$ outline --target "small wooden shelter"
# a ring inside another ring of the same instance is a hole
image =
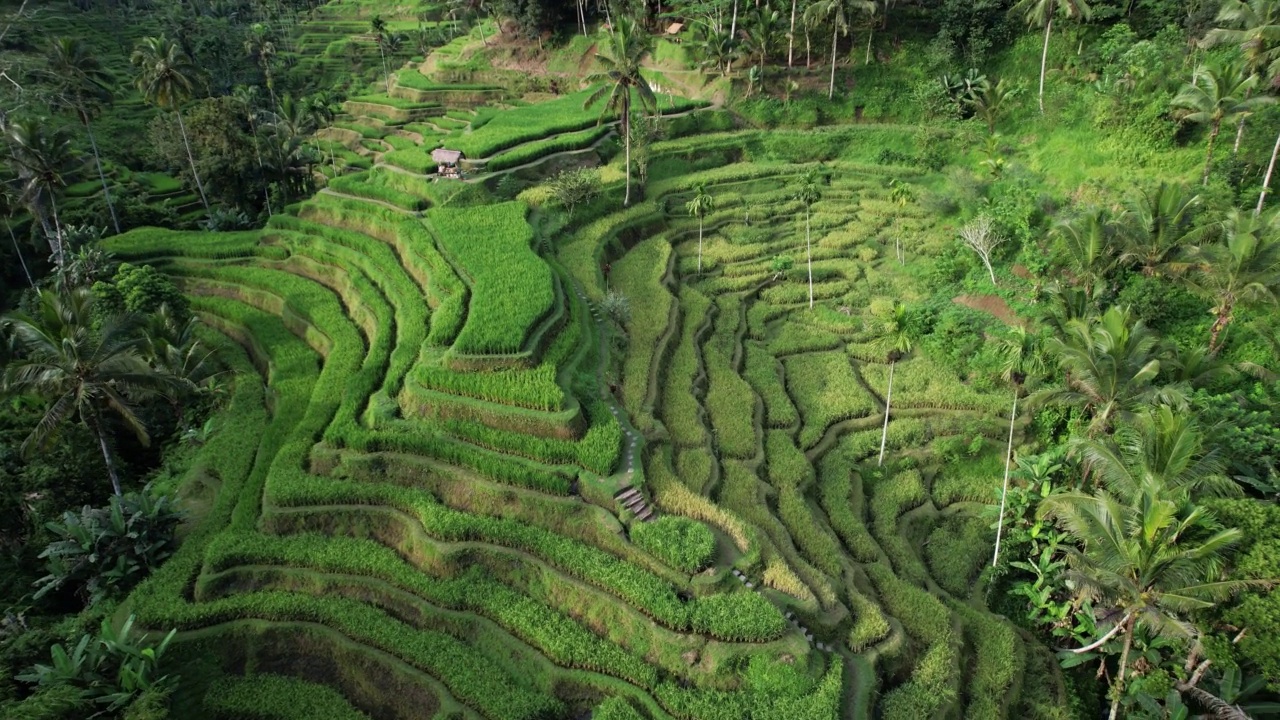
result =
[[[669,25],[664,34],[677,43],[681,42],[680,34],[685,27],[683,23],[676,22]]]
[[[438,165],[437,172],[438,176],[444,178],[461,178],[461,173],[459,164],[464,155],[461,151],[438,148],[432,151],[432,160]]]

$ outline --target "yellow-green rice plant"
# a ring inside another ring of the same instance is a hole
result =
[[[652,410],[645,407],[655,363],[659,360],[659,341],[668,330],[674,298],[661,282],[670,261],[671,247],[660,236],[641,242],[614,265],[611,276],[614,286],[630,300],[631,316],[627,324],[628,350],[623,362],[623,403],[631,417],[642,431],[648,428]]]
[[[849,632],[848,645],[853,652],[862,652],[888,636],[891,628],[880,607],[853,588],[849,588],[847,593],[851,612],[854,618],[854,623]]]
[[[787,393],[779,376],[780,367],[774,357],[760,343],[749,341],[744,344],[744,358],[743,377],[760,396],[764,405],[764,423],[767,428],[786,428],[796,425],[799,419],[796,409]]]
[[[797,487],[807,484],[813,477],[813,469],[805,455],[796,447],[789,433],[772,429],[765,434],[765,466],[768,479],[775,489],[787,487]]]
[[[750,386],[731,367],[729,358],[721,347],[709,343],[704,352],[705,367],[708,378],[706,405],[718,446],[722,453],[731,457],[750,458],[756,454],[757,443],[754,420],[754,394]]]
[[[860,484],[855,492],[851,474],[855,472],[846,454],[838,448],[825,455],[819,468],[818,479],[819,501],[833,528],[855,559],[860,562],[871,562],[880,557],[880,551],[863,520],[863,499]]]
[[[816,445],[830,426],[842,420],[867,416],[879,410],[878,404],[859,383],[847,358],[841,352],[823,352],[789,357],[784,360],[788,389],[795,400],[803,422],[798,444],[804,450]]]
[[[680,303],[682,318],[680,335],[666,370],[661,398],[660,416],[674,444],[681,447],[698,447],[706,443],[706,430],[699,416],[699,404],[693,392],[693,381],[698,372],[698,355],[695,335],[705,321],[710,302],[705,296],[690,288],[681,288]]]
[[[455,351],[468,354],[514,353],[520,351],[536,323],[547,315],[556,299],[550,268],[532,250],[533,231],[524,217],[525,207],[522,203],[511,202],[466,209],[436,208],[429,212],[430,221],[442,249],[470,280],[471,297],[465,322],[453,345]]]

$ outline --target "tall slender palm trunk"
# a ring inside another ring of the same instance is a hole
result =
[[[51,208],[54,221],[54,232],[50,238],[51,247],[57,259],[58,268],[59,274],[65,269],[66,263],[66,259],[64,237],[60,222],[55,193],[51,190],[49,193]]]
[[[809,298],[809,308],[812,309],[814,303],[813,284],[811,253],[810,232],[810,219],[811,215],[810,210],[806,205],[806,248],[808,272]]]
[[[263,177],[264,183],[263,191],[265,204],[269,217],[273,215],[269,192],[269,184],[266,180],[260,147],[260,143],[256,129],[256,124],[250,113],[249,122],[254,142],[256,160],[260,173]]]
[[[1124,642],[1117,677],[1113,684],[1112,689],[1113,698],[1109,713],[1108,720],[1116,720],[1129,658],[1132,643],[1134,626],[1137,618],[1129,617],[1124,632]]]
[[[871,61],[872,40],[874,32],[874,23],[868,28],[868,38],[864,63],[864,65],[869,65]]]
[[[734,0],[733,5],[730,34],[730,40],[732,41],[736,36],[736,26],[738,14],[738,7],[739,3],[738,0]]]
[[[191,148],[180,109],[175,111],[177,117],[186,152],[193,175],[193,177],[206,212],[210,211],[210,206],[194,161],[194,157]]]
[[[833,30],[833,37],[831,61],[831,69],[829,87],[829,100],[833,98],[834,92],[834,81],[836,68],[837,52],[838,30],[838,25]]]
[[[1221,349],[1221,333],[1231,321],[1234,305],[1230,299],[1224,299],[1211,328],[1211,335],[1209,347],[1210,355],[1214,357]]]
[[[1038,102],[1040,113],[1044,115],[1044,91],[1047,62],[1047,55],[1049,47],[1049,41],[1052,24],[1052,17],[1046,24],[1043,46],[1041,67],[1040,72]]]
[[[122,491],[118,474],[101,425],[101,418],[97,417],[95,412],[95,418],[91,423],[91,429],[98,441],[107,471],[112,484],[114,494],[117,496],[122,496]]]
[[[997,566],[1003,527],[1003,514],[1005,509],[1012,454],[1012,446],[1017,410],[1018,398],[1016,390],[1011,413],[1004,475],[1000,507],[998,518],[997,533],[993,558],[992,567]]]
[[[701,274],[703,240],[703,216],[699,214],[698,258],[697,267],[697,272]]]
[[[108,184],[106,179],[95,138],[87,115],[81,117],[84,123],[94,156],[97,170],[103,188],[104,198],[108,207],[109,211],[116,234],[120,234],[121,230],[114,204],[111,198]]]
[[[19,244],[16,235],[13,231],[10,221],[6,221],[6,227],[15,251],[23,271],[31,287],[35,288],[36,286],[24,258]]]
[[[1202,176],[1202,185],[1207,185],[1211,169],[1213,153],[1216,141],[1220,132],[1220,121],[1215,121],[1212,126],[1207,148],[1205,164]]]
[[[631,187],[631,142],[629,108],[629,103],[624,103],[624,118],[621,126],[625,140],[625,175],[626,181],[624,199],[624,207],[629,206],[630,193]]]
[[[788,35],[788,58],[787,65],[788,69],[792,68],[793,64],[794,38],[795,24],[796,20],[797,4],[798,0],[793,0],[792,4],[790,20],[790,27]]]
[[[1272,175],[1276,164],[1277,156],[1280,152],[1280,134],[1278,134],[1264,179],[1263,186],[1254,212],[1255,216],[1261,213],[1267,194]]]
[[[389,96],[389,71],[386,60],[385,51],[382,41],[380,39],[377,43],[380,51],[381,62],[384,72],[384,85],[385,91]]]
[[[887,429],[890,417],[892,386],[896,361],[891,361],[890,367],[885,405],[885,414],[882,432],[882,439],[877,466],[882,466],[887,443]]]

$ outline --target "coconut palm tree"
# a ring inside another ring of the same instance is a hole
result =
[[[1210,352],[1216,354],[1221,348],[1222,332],[1231,321],[1236,307],[1241,304],[1249,305],[1276,302],[1280,284],[1280,214],[1274,211],[1255,216],[1233,208],[1220,223],[1216,224],[1219,240],[1214,243],[1191,247],[1187,253],[1193,265],[1188,283],[1216,305],[1211,309],[1216,318],[1211,329]]]
[[[263,23],[256,23],[251,26],[248,35],[244,42],[244,49],[246,54],[258,63],[264,74],[265,83],[271,98],[273,107],[277,105],[276,95],[274,91],[274,80],[272,72],[272,60],[276,54],[276,49],[270,28]]]
[[[92,116],[101,103],[110,103],[113,98],[111,87],[115,81],[114,77],[105,69],[83,40],[76,38],[53,38],[47,56],[47,74],[56,87],[55,103],[74,111],[84,126],[90,142],[103,192],[115,232],[119,234],[121,229],[111,196],[91,122]]]
[[[1040,113],[1044,114],[1044,91],[1049,43],[1054,16],[1060,12],[1070,19],[1089,20],[1092,10],[1085,0],[1019,0],[1010,10],[1011,14],[1022,15],[1029,27],[1044,27],[1044,38],[1039,82],[1038,101]]]
[[[1258,75],[1248,73],[1242,61],[1229,59],[1207,61],[1195,69],[1191,83],[1184,85],[1171,103],[1179,120],[1210,126],[1202,183],[1207,185],[1216,141],[1223,123],[1233,121],[1263,105],[1275,101],[1269,96],[1251,96],[1260,81]]]
[[[877,466],[882,466],[887,442],[887,432],[890,416],[893,378],[896,362],[912,351],[913,341],[907,329],[907,309],[904,304],[895,302],[888,326],[889,332],[885,337],[883,341],[887,349],[886,359],[889,364],[889,371],[885,401],[885,415],[882,430],[882,439]]]
[[[1109,279],[1118,262],[1118,248],[1123,231],[1123,225],[1105,208],[1091,208],[1070,218],[1060,221],[1053,227],[1051,234],[1061,241],[1071,282],[1084,290],[1086,297],[1091,301],[1097,292]]]
[[[1140,197],[1131,198],[1127,203],[1122,220],[1126,227],[1123,234],[1124,248],[1120,261],[1128,263],[1135,263],[1141,266],[1144,275],[1153,276],[1163,271],[1177,272],[1184,268],[1181,264],[1173,261],[1182,247],[1196,240],[1203,233],[1203,227],[1198,224],[1197,214],[1203,205],[1202,196],[1191,192],[1186,186],[1162,182],[1152,190],[1144,190]]]
[[[21,189],[20,200],[41,224],[60,269],[65,266],[67,258],[62,226],[59,215],[57,201],[59,195],[68,183],[69,176],[83,166],[73,149],[70,136],[63,129],[52,129],[45,120],[26,119],[8,123],[6,127],[9,146],[18,174]]]
[[[853,10],[874,13],[875,4],[869,0],[818,0],[805,9],[804,19],[807,25],[814,28],[829,23],[832,29],[831,67],[828,99],[832,99],[834,95],[834,79],[838,53],[837,48],[839,35],[848,35],[849,23],[849,10]]]
[[[1210,48],[1226,44],[1239,46],[1249,73],[1261,75],[1277,58],[1277,48],[1280,44],[1280,0],[1225,0],[1221,5],[1215,20],[1217,27],[1209,31],[1201,42],[1201,47]],[[1241,115],[1233,148],[1233,157],[1238,151],[1244,129],[1246,116]],[[1268,71],[1269,76],[1274,77],[1280,68],[1274,68]]]
[[[3,390],[6,395],[40,397],[47,403],[44,415],[23,444],[23,452],[31,452],[50,443],[63,424],[77,418],[97,439],[115,495],[123,493],[109,440],[108,415],[116,417],[144,443],[150,442],[146,428],[134,410],[134,402],[170,390],[170,380],[152,370],[139,350],[137,317],[125,316],[110,318],[95,328],[91,313],[92,295],[88,288],[77,288],[64,295],[47,289],[40,292],[36,315],[17,314],[8,317],[18,356],[4,369]]]
[[[706,193],[704,184],[700,183],[695,187],[694,197],[686,203],[686,209],[689,214],[698,218],[698,254],[697,271],[701,274],[703,239],[703,225],[706,214],[715,208],[715,197]]]
[[[1092,485],[1104,487],[1114,494],[1126,498],[1140,497],[1144,487],[1154,482],[1169,492],[1197,496],[1205,495],[1228,496],[1239,493],[1239,487],[1226,475],[1226,464],[1216,447],[1210,447],[1194,418],[1167,405],[1158,405],[1138,414],[1133,422],[1120,427],[1113,436],[1104,438],[1074,437],[1070,443],[1071,454],[1079,458],[1084,480]]]
[[[174,112],[177,117],[194,181],[206,211],[210,208],[194,159],[182,116],[181,106],[195,94],[199,81],[199,72],[189,57],[176,43],[164,36],[143,38],[136,46],[131,56],[131,63],[138,68],[135,85],[148,103]]]
[[[1031,398],[1034,403],[1063,402],[1080,406],[1091,415],[1090,434],[1111,431],[1116,420],[1128,417],[1138,408],[1156,401],[1180,405],[1185,399],[1180,387],[1158,385],[1162,350],[1160,340],[1141,320],[1135,320],[1127,307],[1113,307],[1101,316],[1071,319],[1063,323],[1064,336],[1048,340],[1047,346],[1064,374],[1064,386],[1039,391]]]
[[[749,50],[757,56],[757,65],[762,87],[765,76],[766,61],[773,48],[779,32],[780,13],[766,5],[758,5],[749,17],[749,24],[747,28],[747,41]]]
[[[1019,94],[1020,89],[1009,85],[1006,79],[1002,78],[994,83],[984,77],[983,81],[969,88],[965,101],[973,111],[975,116],[983,118],[990,136],[995,136],[995,126],[1002,110],[1010,100]]]
[[[1235,486],[1222,475],[1222,465],[1212,452],[1204,452],[1202,439],[1192,422],[1165,405],[1140,416],[1134,426],[1110,441],[1075,440],[1072,451],[1082,458],[1082,469],[1098,487],[1093,493],[1075,491],[1054,495],[1041,502],[1040,515],[1053,519],[1076,543],[1066,546],[1068,570],[1066,577],[1081,597],[1108,611],[1106,623],[1112,628],[1096,641],[1072,652],[1081,653],[1096,649],[1118,634],[1124,638],[1118,671],[1112,680],[1111,719],[1116,717],[1127,670],[1134,632],[1140,624],[1153,634],[1197,639],[1199,630],[1184,618],[1191,612],[1208,608],[1248,586],[1249,582],[1222,580],[1227,554],[1243,535],[1236,529],[1223,529],[1206,509],[1194,503],[1194,496],[1202,491],[1231,492]]]
[[[387,26],[385,20],[379,15],[374,15],[370,22],[370,29],[374,36],[374,40],[379,49],[380,53],[382,67],[384,71],[385,85],[385,92],[389,94],[389,72],[386,60],[385,43],[387,36]]]
[[[612,112],[619,117],[625,148],[625,171],[626,183],[624,206],[629,205],[631,184],[631,130],[633,94],[640,102],[641,110],[657,114],[657,100],[647,81],[640,75],[641,61],[648,52],[651,39],[633,18],[624,16],[608,38],[607,54],[596,53],[595,57],[602,70],[587,77],[588,84],[602,84],[584,103],[584,110],[604,98],[601,121]]]
[[[819,182],[819,176],[816,169],[809,169],[800,177],[800,185],[795,195],[795,199],[801,202],[805,209],[806,237],[806,251],[808,270],[809,296],[809,306],[811,310],[814,304],[811,250],[811,207],[822,198]]]

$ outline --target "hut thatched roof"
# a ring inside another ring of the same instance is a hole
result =
[[[432,151],[431,157],[433,161],[439,164],[456,164],[461,158],[463,154],[461,151],[439,148]]]

